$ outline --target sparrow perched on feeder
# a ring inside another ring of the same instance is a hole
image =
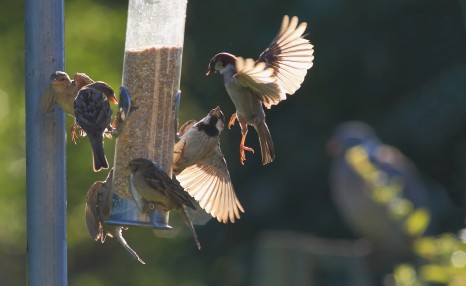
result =
[[[202,248],[201,247],[192,223],[185,209],[185,207],[196,209],[195,205],[191,200],[191,198],[179,184],[179,183],[169,177],[161,167],[161,166],[156,163],[144,158],[138,158],[130,161],[129,165],[131,170],[131,183],[139,194],[148,202],[146,211],[151,211],[157,209],[167,212],[171,210],[180,210],[182,214],[183,219],[190,229],[198,249]]]
[[[243,165],[246,158],[244,151],[255,151],[251,148],[244,146],[245,141],[248,130],[248,125],[252,125],[258,133],[261,149],[262,161],[264,165],[273,161],[275,157],[275,151],[270,133],[265,121],[265,115],[262,104],[268,109],[286,99],[286,94],[292,95],[300,86],[303,81],[308,69],[313,66],[313,46],[303,35],[308,23],[303,22],[298,25],[298,19],[295,15],[292,19],[285,15],[278,33],[267,49],[260,55],[258,60],[246,59],[224,52],[216,54],[211,60],[206,75],[213,73],[220,73],[223,77],[226,89],[236,108],[236,112],[230,118],[228,127],[234,124],[235,120],[239,121],[242,134],[240,146],[240,160]]]
[[[87,133],[93,152],[93,170],[96,172],[108,168],[108,163],[104,153],[103,135],[109,126],[111,121],[112,111],[108,100],[109,96],[114,94],[113,89],[105,83],[101,82],[96,82],[82,88],[75,99],[74,103],[75,123],[79,126]]]
[[[240,219],[240,212],[245,212],[236,195],[229,173],[226,161],[221,151],[220,146],[219,137],[224,127],[225,119],[220,107],[216,107],[205,117],[198,122],[195,120],[190,120],[183,125],[179,131],[180,140],[175,144],[173,160],[173,171],[177,179],[186,191],[199,202],[200,207],[209,213],[219,221],[225,223],[229,220],[233,223],[236,218]]]
[[[87,227],[91,236],[95,241],[100,240],[103,244],[107,236],[116,238],[119,242],[127,251],[133,257],[143,264],[146,264],[131,247],[127,243],[122,235],[122,231],[128,229],[121,226],[113,226],[104,224],[104,221],[109,217],[112,200],[112,186],[113,170],[111,170],[106,180],[102,182],[100,181],[95,182],[88,191],[86,201],[85,211]]]

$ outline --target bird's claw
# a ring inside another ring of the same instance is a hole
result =
[[[71,125],[70,131],[70,135],[72,142],[76,144],[77,143],[77,139],[78,137],[75,129],[75,125],[73,125],[75,124]]]
[[[248,151],[254,153],[254,149],[249,147],[243,146],[245,145],[240,145],[240,160],[242,165],[244,165],[244,161],[246,160],[245,151]]]
[[[232,126],[234,125],[237,118],[237,117],[236,113],[233,113],[230,118],[228,125],[229,130],[231,127]]]
[[[112,126],[108,126],[110,127],[107,127],[103,134],[104,136],[105,137],[109,139],[112,139],[114,135],[113,129]]]
[[[74,123],[74,124],[71,125],[70,131],[70,135],[72,142],[76,144],[78,139],[81,137],[87,136],[86,135],[86,134],[80,127],[80,126]]]

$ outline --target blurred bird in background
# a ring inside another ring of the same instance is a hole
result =
[[[412,243],[413,239],[425,233],[430,221],[430,211],[428,195],[426,188],[420,179],[417,170],[410,160],[395,148],[384,144],[379,140],[371,127],[362,122],[351,121],[343,123],[337,127],[328,145],[328,149],[334,158],[330,175],[331,189],[334,200],[342,216],[355,233],[371,241],[375,248],[376,261],[375,265],[382,267],[384,272],[390,271],[395,263],[399,263],[412,258]]]
[[[128,229],[121,226],[113,226],[104,224],[104,221],[109,217],[112,200],[113,191],[112,190],[113,168],[109,173],[105,181],[98,181],[93,184],[88,191],[86,201],[85,214],[87,227],[92,238],[97,241],[104,243],[107,236],[116,238],[129,254],[143,264],[146,264],[128,244],[122,235],[122,231]]]
[[[225,158],[220,148],[220,135],[223,130],[225,122],[224,115],[219,106],[216,108],[210,111],[208,115],[199,121],[194,120],[190,120],[180,127],[178,134],[180,140],[175,144],[173,160],[173,171],[177,179],[186,191],[199,202],[200,206],[219,221],[225,223],[229,221],[233,223],[240,218],[240,212],[245,212],[236,195],[230,176]]]
[[[109,85],[103,82],[96,82],[86,86],[79,91],[74,102],[75,123],[84,130],[88,136],[93,152],[93,170],[96,172],[108,168],[108,163],[104,153],[103,137],[105,131],[109,129],[112,113],[112,109],[110,108],[109,99],[114,97],[114,91]]]
[[[186,211],[185,206],[195,210],[196,207],[191,198],[185,190],[176,181],[171,179],[165,172],[160,165],[150,160],[143,158],[138,158],[130,161],[129,166],[131,170],[131,189],[134,185],[134,190],[148,202],[141,211],[149,212],[158,209],[167,212],[173,210],[180,210],[184,221],[190,229],[196,244],[199,250],[201,249],[201,245],[198,239],[193,225]]]
[[[267,164],[273,161],[275,157],[275,152],[272,139],[267,125],[265,121],[265,115],[262,104],[268,109],[286,99],[288,95],[294,94],[300,87],[308,70],[313,66],[313,46],[307,39],[302,38],[308,23],[303,22],[298,25],[298,19],[295,15],[292,19],[285,15],[278,33],[269,46],[259,57],[257,61],[249,58],[245,59],[225,52],[216,54],[210,61],[207,73],[220,73],[223,77],[226,89],[236,108],[236,112],[231,116],[228,126],[232,126],[237,118],[240,124],[242,135],[240,146],[240,162],[244,164],[246,151],[255,152],[252,148],[244,146],[248,130],[248,125],[252,125],[258,133],[261,148],[262,164]]]

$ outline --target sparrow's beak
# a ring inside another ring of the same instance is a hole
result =
[[[218,118],[220,118],[222,113],[222,112],[219,106],[218,106],[213,110],[212,115]]]
[[[111,95],[107,96],[108,100],[112,103],[114,104],[118,104],[118,100],[117,99],[115,96],[116,95]]]
[[[209,76],[212,70],[210,67],[206,73],[206,76]]]

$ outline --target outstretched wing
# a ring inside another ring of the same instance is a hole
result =
[[[225,223],[229,221],[233,223],[235,220],[240,218],[240,212],[245,212],[236,195],[228,170],[226,162],[219,146],[218,146],[210,156],[206,156],[204,160],[183,170],[177,177],[178,180],[187,192],[198,201],[200,206],[219,221]]]
[[[252,59],[244,59],[241,57],[236,57],[236,73],[234,77],[236,84],[241,87],[248,88],[251,92],[251,93],[259,98],[267,108],[277,104],[282,100],[286,99],[286,94],[281,89],[279,85],[278,85],[274,76],[274,68],[268,68],[264,62],[256,62]]]
[[[257,62],[264,62],[268,68],[272,68],[278,84],[283,91],[289,95],[294,94],[296,90],[300,88],[308,69],[312,67],[314,58],[313,53],[313,46],[308,40],[303,38],[303,34],[307,28],[307,23],[303,22],[298,25],[298,18],[295,16],[290,19],[286,14],[282,22],[281,27],[277,35],[266,50],[260,56]]]

